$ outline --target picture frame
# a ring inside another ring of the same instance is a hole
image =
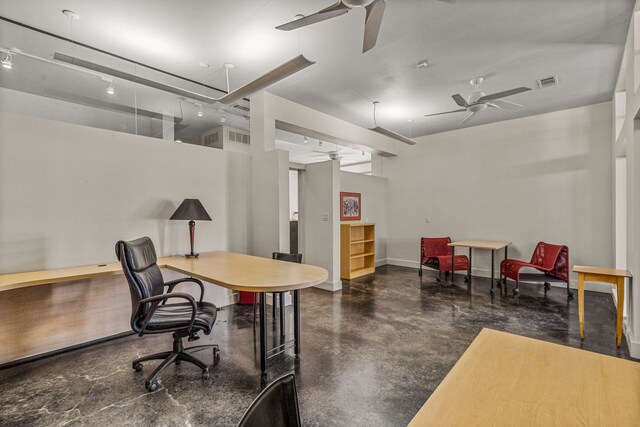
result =
[[[344,192],[340,192],[340,221],[353,221],[361,220],[361,193]]]

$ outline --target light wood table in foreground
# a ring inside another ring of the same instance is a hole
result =
[[[640,425],[640,363],[629,361],[484,328],[409,424],[410,427],[437,426],[609,426],[623,427]]]
[[[625,278],[631,279],[632,275],[629,271],[620,269],[604,268],[581,266],[573,266],[572,272],[578,273],[578,301],[579,313],[580,335],[584,340],[584,281],[593,281],[609,283],[617,287],[617,313],[616,336],[617,347],[621,347],[623,309],[624,305],[624,282]]]

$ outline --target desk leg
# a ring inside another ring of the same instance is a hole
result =
[[[455,247],[451,247],[452,251],[452,259],[451,278],[451,282],[453,285],[454,281],[455,263]]]
[[[584,282],[585,278],[583,273],[578,273],[578,304],[580,335],[581,339],[584,339]]]
[[[284,292],[280,292],[282,293],[279,293],[279,302],[280,308],[279,312],[280,320],[280,334],[281,336],[285,336],[285,315]]]
[[[472,262],[472,248],[470,247],[468,248],[469,252],[468,256],[469,260],[468,270],[467,279],[466,279],[469,284],[471,283]]]
[[[260,307],[260,361],[261,373],[264,374],[266,373],[267,361],[267,344],[266,315],[266,294],[263,292],[261,292],[259,301]]]
[[[621,346],[622,330],[622,325],[624,302],[624,277],[617,277],[617,321],[616,332],[617,346],[619,347]]]
[[[299,355],[301,351],[300,329],[301,331],[300,324],[300,290],[293,290],[294,320],[294,342],[295,340],[294,348],[295,354]]]
[[[494,263],[495,254],[495,250],[492,249],[491,252],[491,285],[490,294],[493,295],[494,293],[494,267],[495,261]]]

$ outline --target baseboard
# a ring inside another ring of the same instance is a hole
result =
[[[640,341],[635,341],[633,333],[627,323],[626,318],[623,324],[623,333],[626,339],[629,348],[630,356],[637,359],[640,359]]]
[[[321,284],[314,286],[317,288],[333,292],[338,291],[342,289],[342,282],[343,281],[339,280],[336,282],[328,282],[328,281]]]
[[[611,285],[598,282],[585,282],[585,290],[589,291],[605,293],[611,293]],[[405,267],[419,269],[420,265],[418,261],[387,258],[387,264],[390,265]],[[491,278],[491,270],[482,268],[472,268],[472,275],[478,277]],[[570,288],[577,289],[577,279],[572,279],[570,282]],[[566,285],[562,283],[552,282],[551,286],[555,287],[566,288]],[[499,275],[499,270],[497,266],[495,272],[497,278]]]
[[[386,259],[375,260],[375,267],[378,267],[383,266],[387,264],[387,259],[385,258]]]

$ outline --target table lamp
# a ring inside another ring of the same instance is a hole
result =
[[[198,257],[199,253],[194,253],[194,244],[195,220],[206,221],[211,221],[211,218],[203,206],[199,199],[185,199],[176,210],[170,218],[170,220],[189,220],[190,247],[191,249],[190,254],[185,254],[186,258],[194,257]]]

